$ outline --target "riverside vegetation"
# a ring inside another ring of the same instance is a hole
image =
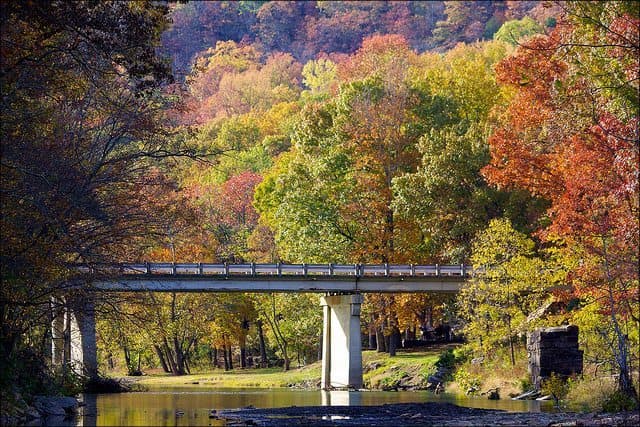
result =
[[[584,408],[614,410],[637,407],[640,356],[639,215],[639,100],[640,14],[638,1],[470,2],[411,1],[345,2],[214,1],[210,2],[4,2],[0,3],[2,54],[0,64],[1,118],[0,303],[0,393],[3,417],[38,394],[73,394],[86,385],[83,378],[49,364],[51,312],[86,296],[92,279],[72,266],[81,262],[106,275],[101,266],[112,261],[465,264],[480,270],[459,295],[367,294],[362,309],[362,331],[379,360],[366,359],[367,385],[378,388],[411,387],[450,374],[448,384],[461,392],[499,388],[503,396],[526,389],[524,339],[535,328],[577,324],[586,363],[585,377],[548,383],[559,403],[585,400]],[[202,370],[251,372],[255,365],[288,371],[302,365],[302,377],[315,375],[322,321],[317,296],[301,294],[92,294],[96,299],[99,369],[139,375],[154,368],[178,378]],[[446,373],[434,367],[436,355],[417,356],[399,351],[400,336],[413,340],[443,324],[466,338],[466,345],[440,359],[455,367]],[[265,383],[277,384],[276,372],[265,373]],[[586,394],[589,384],[599,384],[599,393]],[[69,283],[86,283],[87,287],[70,289]]]

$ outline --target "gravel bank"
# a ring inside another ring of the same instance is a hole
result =
[[[538,413],[520,413],[460,407],[449,403],[423,403],[419,404],[390,404],[378,406],[293,407],[266,409],[247,408],[236,410],[222,410],[218,415],[228,420],[229,425],[246,426],[250,425],[265,426],[309,426],[313,427],[336,426],[369,426],[373,427],[392,426],[529,426],[635,426],[640,425],[640,416],[637,412],[613,414]]]

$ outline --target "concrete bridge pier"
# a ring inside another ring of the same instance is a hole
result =
[[[98,373],[97,364],[97,351],[95,317],[95,302],[91,296],[83,296],[79,298],[56,299],[52,301],[52,364],[56,366],[69,365],[76,373],[92,377],[96,377]]]
[[[51,358],[51,362],[53,366],[62,366],[68,358],[68,352],[64,352],[69,348],[66,344],[70,341],[64,336],[67,330],[65,327],[65,317],[66,312],[63,299],[54,297],[51,301],[51,311],[52,315],[51,319],[51,335],[52,339]]]
[[[362,370],[362,353],[360,323],[360,310],[363,299],[362,294],[344,294],[340,295],[329,295],[321,297],[320,305],[323,306],[324,319],[323,326],[323,340],[322,363],[321,388],[325,390],[336,389],[359,389],[363,387]]]

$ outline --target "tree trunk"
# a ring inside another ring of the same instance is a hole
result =
[[[171,372],[160,347],[154,344],[154,348],[159,359],[164,372],[168,373]]]
[[[368,347],[370,350],[376,348],[377,346],[377,342],[375,328],[369,327],[368,330]]]
[[[123,345],[122,347],[123,351],[128,374],[131,375],[132,373],[132,369],[130,352],[127,346]]]
[[[187,374],[191,374],[189,365],[188,361],[188,357],[185,357],[184,360],[184,368]]]
[[[184,355],[179,341],[175,335],[173,339],[174,347],[174,352],[176,360],[176,372],[173,373],[176,375],[184,375],[185,371],[184,366]]]
[[[290,361],[287,350],[286,345],[283,349],[284,365],[284,371],[286,371],[290,370]]]
[[[165,338],[163,345],[164,353],[170,369],[171,373],[176,374],[177,374],[178,370],[176,361],[174,357],[168,344]]]
[[[247,347],[243,346],[241,347],[240,348],[240,367],[243,368],[243,369],[247,367],[246,358],[246,348]]]
[[[244,369],[245,367],[246,369],[246,335],[242,334],[239,345],[240,347],[240,367]]]
[[[513,339],[513,335],[511,329],[511,316],[507,315],[508,328],[509,338],[510,351],[510,355],[512,366],[515,366],[515,355]]]
[[[229,369],[232,370],[233,370],[232,352],[232,348],[230,344],[228,347],[228,355]]]
[[[212,363],[215,368],[219,368],[218,351],[219,350],[215,347],[214,346],[212,350],[211,357]]]
[[[378,327],[375,332],[376,336],[376,351],[380,353],[384,352],[386,351],[385,340],[382,327]]]
[[[390,356],[395,356],[398,343],[400,336],[400,332],[397,326],[393,326],[391,335],[389,337],[389,345],[388,347]]]
[[[604,235],[602,237],[605,274],[608,286],[608,299],[611,321],[615,334],[617,349],[615,346],[613,351],[615,360],[618,370],[618,380],[617,389],[624,395],[634,400],[637,404],[639,401],[639,397],[633,384],[629,367],[628,336],[622,331],[618,321],[616,301],[613,291],[613,284],[614,279],[610,271],[609,258],[607,248],[607,241]]]
[[[229,371],[229,366],[228,355],[226,349],[226,344],[223,348],[223,352],[224,369],[225,371]]]
[[[258,330],[260,350],[260,354],[261,360],[260,366],[263,368],[267,368],[267,358],[265,342],[262,326],[262,321],[259,319],[256,323]]]

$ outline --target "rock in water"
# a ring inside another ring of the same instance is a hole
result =
[[[74,397],[69,397],[35,396],[33,405],[38,412],[44,416],[52,416],[50,415],[64,416],[74,414],[78,407],[78,402]]]

